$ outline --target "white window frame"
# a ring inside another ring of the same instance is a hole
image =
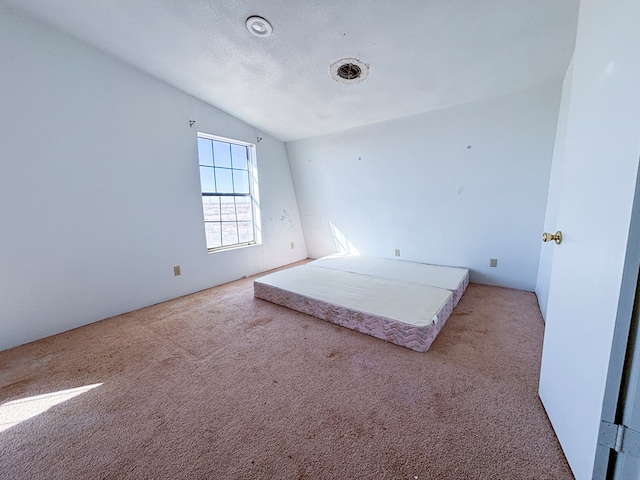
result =
[[[230,197],[234,198],[241,197],[249,197],[251,202],[253,233],[253,240],[246,242],[240,242],[229,244],[223,244],[222,223],[227,222],[222,220],[216,221],[206,219],[204,201],[202,202],[205,240],[207,247],[207,251],[210,253],[256,245],[261,243],[260,214],[259,206],[258,183],[256,161],[256,145],[254,144],[237,140],[201,132],[197,132],[197,140],[204,139],[215,141],[222,142],[247,148],[247,168],[249,180],[249,194],[226,192],[204,192],[202,186],[201,167],[206,165],[200,164],[200,158],[199,141],[197,143],[199,174],[201,181],[201,185],[200,190],[202,198],[207,197]],[[207,237],[207,230],[206,225],[209,223],[219,223],[221,226],[221,233],[220,246],[209,247]],[[235,224],[242,223],[237,218],[237,210]],[[228,167],[216,167],[225,169]],[[214,161],[214,171],[215,169],[215,159]],[[237,169],[230,168],[232,171]]]

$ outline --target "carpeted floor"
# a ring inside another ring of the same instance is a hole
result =
[[[0,418],[7,422],[8,412],[18,407],[10,401],[91,385],[101,384],[51,407],[46,411],[0,432],[0,479],[189,478],[214,479],[568,479],[573,478],[537,395],[543,324],[534,293],[472,284],[428,353],[419,353],[253,298],[251,277],[107,320],[0,353]]]

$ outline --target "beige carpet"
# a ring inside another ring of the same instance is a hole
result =
[[[245,279],[97,323],[0,353],[0,418],[30,401],[8,404],[14,400],[90,385],[101,384],[0,432],[0,479],[184,478],[219,479],[563,479],[573,478],[536,393],[543,325],[533,293],[472,284],[428,353],[419,353],[253,298],[252,279]]]

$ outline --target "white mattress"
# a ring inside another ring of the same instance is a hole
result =
[[[469,271],[465,268],[441,266],[407,261],[393,259],[351,255],[331,255],[311,262],[306,265],[318,267],[341,270],[378,277],[422,284],[445,289],[452,291],[454,295],[454,306],[457,304],[468,284]]]
[[[310,264],[276,272],[257,279],[254,283],[264,284],[299,295],[356,311],[383,317],[416,326],[426,326],[439,321],[438,314],[446,303],[452,301],[452,291],[422,284],[328,268],[319,268]]]
[[[259,298],[420,352],[428,350],[464,292],[469,282],[469,271],[463,268],[446,267],[389,259],[355,256],[330,256],[299,266],[273,273],[254,280],[254,297]]]

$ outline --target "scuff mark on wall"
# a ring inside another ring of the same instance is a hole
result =
[[[283,225],[289,228],[292,228],[296,226],[293,215],[288,213],[286,210],[282,210],[282,212],[275,216],[270,218],[270,220]]]

